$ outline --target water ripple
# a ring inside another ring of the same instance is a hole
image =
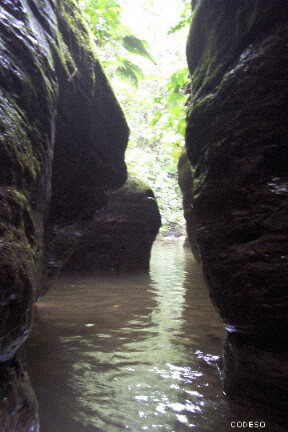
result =
[[[55,425],[53,432],[121,432],[125,430],[133,432],[148,431],[182,432],[196,430],[200,432],[224,431],[227,424],[225,401],[222,396],[221,384],[216,368],[222,345],[222,326],[210,304],[207,291],[202,279],[201,270],[190,254],[184,251],[181,244],[155,244],[150,277],[128,276],[121,278],[99,276],[83,277],[69,276],[60,280],[40,305],[30,346],[31,375],[42,406],[47,406],[47,399],[54,401],[47,412],[42,409],[42,432],[50,432],[51,416]],[[33,368],[33,349],[36,355]]]

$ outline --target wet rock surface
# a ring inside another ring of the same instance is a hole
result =
[[[47,12],[32,2],[6,1],[0,5],[1,30],[0,57],[0,272],[1,286],[0,361],[6,361],[12,358],[19,347],[27,337],[31,322],[31,306],[39,291],[41,280],[42,253],[43,245],[42,238],[44,219],[47,213],[50,194],[50,180],[52,165],[52,155],[54,142],[53,131],[55,123],[57,92],[57,79],[50,51],[56,46],[55,34],[56,16],[52,2],[46,1]],[[35,18],[39,14],[44,25],[40,34],[41,23]]]
[[[161,219],[158,207],[153,192],[148,186],[136,179],[129,176],[127,181],[123,187],[109,194],[106,206],[96,212],[92,222],[89,227],[77,233],[81,237],[79,245],[65,265],[65,270],[108,271],[112,271],[116,273],[132,271],[148,271],[152,245],[161,225]]]
[[[222,0],[216,1],[203,0],[194,3],[194,16],[187,49],[189,66],[192,77],[192,95],[186,139],[188,155],[192,166],[193,182],[192,190],[197,240],[200,248],[204,270],[212,298],[229,332],[240,333],[249,340],[249,346],[258,347],[259,354],[251,355],[235,345],[232,338],[226,348],[227,362],[241,365],[241,373],[234,367],[226,367],[225,386],[230,397],[240,395],[240,388],[252,386],[255,399],[260,398],[261,388],[260,379],[275,387],[274,375],[286,376],[287,359],[284,355],[279,356],[279,347],[287,345],[288,320],[286,295],[288,275],[287,237],[288,207],[287,144],[288,128],[286,118],[286,110],[288,94],[287,77],[288,8],[282,0],[264,3],[256,0],[236,3]],[[268,403],[277,406],[280,392],[267,392]],[[247,354],[252,365],[257,372],[252,381],[245,358]],[[275,364],[275,369],[266,365],[267,344],[271,363]],[[281,385],[287,389],[286,378]]]
[[[223,371],[225,376],[229,378],[224,380],[224,389],[225,393],[243,401],[252,400],[255,407],[262,409],[262,417],[264,412],[268,421],[275,421],[280,425],[287,425],[287,387],[288,383],[287,372],[288,356],[285,346],[272,346],[267,339],[267,344],[260,343],[255,339],[245,334],[234,333],[227,335],[224,346],[225,350],[224,367]],[[271,400],[276,401],[271,404]]]
[[[124,152],[128,136],[128,128],[121,110],[96,58],[92,42],[74,0],[28,0],[4,0],[0,6],[0,230],[0,348],[1,387],[5,384],[5,377],[7,372],[7,386],[12,389],[8,408],[4,399],[0,399],[0,429],[4,431],[36,431],[37,420],[26,402],[18,403],[17,388],[22,382],[25,372],[8,373],[7,362],[12,362],[17,351],[27,338],[30,330],[32,318],[32,304],[44,290],[45,284],[43,273],[46,264],[44,254],[51,230],[55,227],[90,219],[105,202],[104,190],[121,186],[126,179],[126,168],[124,162]],[[15,413],[15,425],[6,420],[6,412]]]
[[[92,221],[96,210],[100,209],[107,201],[106,191],[120,187],[126,181],[126,166],[124,162],[124,154],[128,139],[129,130],[123,113],[116,99],[96,57],[94,44],[78,9],[73,2],[63,1],[60,8],[59,27],[64,45],[70,53],[65,70],[61,64],[56,66],[59,79],[59,92],[58,113],[56,127],[52,182],[52,194],[48,221],[45,234],[46,242],[46,261],[49,279],[53,280],[65,265]]]
[[[16,360],[12,360],[12,361],[0,364],[0,381],[1,385],[0,392],[0,420],[1,432],[39,432],[38,406],[35,394],[32,388],[28,374],[20,362]]]
[[[126,181],[126,166],[124,162],[124,153],[128,139],[128,127],[121,108],[117,101],[96,57],[94,44],[78,9],[72,1],[64,0],[60,4],[59,25],[64,49],[69,50],[69,57],[66,61],[66,69],[61,63],[56,65],[59,87],[58,113],[56,127],[52,183],[52,194],[49,224],[66,225],[91,218],[96,210],[104,205],[106,201],[104,190],[119,188]]]
[[[48,0],[40,3],[20,1],[14,2],[6,1],[1,7],[0,82],[1,86],[0,111],[0,152],[1,160],[0,189],[1,229],[0,256],[1,295],[0,360],[9,360],[28,335],[31,319],[31,305],[43,287],[41,274],[43,269],[43,232],[49,212],[49,228],[46,240],[48,244],[50,227],[74,223],[91,218],[96,210],[105,203],[104,190],[122,185],[126,177],[126,168],[124,162],[124,152],[128,137],[128,128],[122,112],[95,56],[93,45],[76,6],[71,1],[54,2]]]

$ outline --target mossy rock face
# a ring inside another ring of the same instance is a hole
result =
[[[46,2],[46,11],[35,4],[18,1],[7,1],[0,5],[1,16],[0,43],[0,285],[0,313],[1,317],[0,330],[0,361],[9,360],[27,337],[31,323],[31,309],[41,283],[42,245],[43,220],[47,212],[50,195],[50,176],[52,168],[53,132],[55,125],[57,94],[57,82],[51,50],[56,49],[56,24],[57,20],[54,7],[50,2]]]
[[[0,30],[0,374],[2,390],[5,381],[5,393],[0,401],[0,428],[2,432],[38,431],[38,419],[33,397],[29,398],[29,387],[28,378],[20,366],[12,366],[16,352],[29,335],[32,318],[32,305],[46,285],[43,274],[49,241],[54,230],[81,221],[87,223],[106,201],[104,190],[120,187],[124,183],[126,176],[124,153],[128,137],[128,128],[122,112],[97,60],[91,38],[74,0],[6,0],[0,4],[1,25]]]
[[[85,26],[76,2],[71,0],[6,0],[0,4],[1,23],[0,34],[0,291],[0,363],[10,360],[27,337],[31,326],[32,305],[43,288],[44,248],[43,244],[44,232],[49,233],[52,227],[91,219],[99,208],[106,202],[104,190],[120,187],[126,179],[126,169],[124,161],[124,152],[128,137],[128,128],[122,112],[97,60],[90,35]]]
[[[107,204],[100,210],[96,212],[92,222],[89,227],[81,236],[79,245],[66,264],[65,269],[69,271],[73,270],[82,271],[111,271],[116,273],[125,272],[145,272],[149,270],[149,265],[151,248],[161,225],[161,219],[156,200],[152,191],[148,186],[136,179],[129,177],[123,187],[109,194]]]
[[[288,11],[286,2],[278,0],[267,2],[255,0],[245,0],[238,2],[223,0],[204,0],[195,2],[194,15],[188,46],[188,61],[192,78],[192,90],[186,139],[187,153],[192,166],[193,180],[192,190],[197,238],[211,295],[228,329],[246,334],[257,340],[258,345],[269,339],[275,352],[284,340],[287,344],[288,315],[286,296],[288,275],[287,234],[288,212],[288,154],[287,150],[288,126],[286,115],[288,95],[287,77]]]

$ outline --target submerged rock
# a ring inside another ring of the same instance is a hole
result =
[[[226,345],[226,362],[241,365],[241,374],[237,367],[226,366],[225,387],[229,395],[243,397],[243,387],[254,389],[254,399],[261,398],[261,380],[279,390],[267,393],[267,403],[277,406],[280,389],[287,391],[286,378],[281,385],[280,368],[286,377],[288,364],[285,356],[279,355],[280,347],[287,344],[288,315],[286,296],[288,273],[288,244],[287,240],[288,208],[287,144],[288,130],[286,111],[288,96],[287,75],[288,9],[285,1],[262,2],[257,0],[244,0],[236,3],[224,0],[198,0],[194,5],[194,16],[187,49],[188,62],[192,79],[192,93],[186,139],[188,156],[192,166],[193,177],[192,194],[196,235],[211,296],[223,319],[229,332],[239,334],[260,352],[270,351],[269,357],[276,370],[267,366],[265,354],[250,356],[250,371],[254,369],[253,383],[245,360],[246,350],[239,349],[230,338],[228,354]],[[279,379],[273,379],[279,373]]]
[[[65,270],[113,271],[117,273],[131,271],[148,271],[152,245],[161,225],[161,219],[156,200],[152,191],[148,186],[136,179],[130,176],[123,187],[109,194],[107,205],[96,213],[90,226],[84,230],[84,234],[78,233],[81,237],[79,245],[66,264]]]

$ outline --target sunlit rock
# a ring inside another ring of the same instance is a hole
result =
[[[107,205],[100,210],[96,212],[93,220],[88,229],[81,231],[85,234],[78,233],[81,237],[80,244],[70,258],[65,266],[65,270],[113,271],[117,273],[129,271],[148,271],[149,265],[151,248],[161,224],[161,219],[156,200],[152,191],[148,186],[133,177],[129,177],[127,181],[123,187],[109,194]]]
[[[250,373],[245,357],[252,350],[244,344],[234,345],[234,338],[229,338],[229,353],[226,351],[225,388],[230,396],[243,397],[247,396],[262,400],[262,382],[271,389],[267,393],[267,403],[276,407],[281,390],[287,392],[287,360],[280,352],[287,345],[288,311],[286,297],[288,274],[287,238],[288,210],[287,142],[288,126],[286,115],[288,95],[287,77],[288,9],[286,3],[280,0],[261,2],[254,0],[244,0],[240,2],[229,2],[225,0],[204,0],[195,2],[193,22],[187,48],[189,66],[192,78],[192,93],[186,139],[188,156],[192,165],[193,179],[192,191],[194,208],[196,235],[211,296],[223,319],[229,332],[243,335],[250,347],[257,347],[257,352],[248,358]],[[276,368],[268,367],[266,351],[269,351],[269,363]]]

